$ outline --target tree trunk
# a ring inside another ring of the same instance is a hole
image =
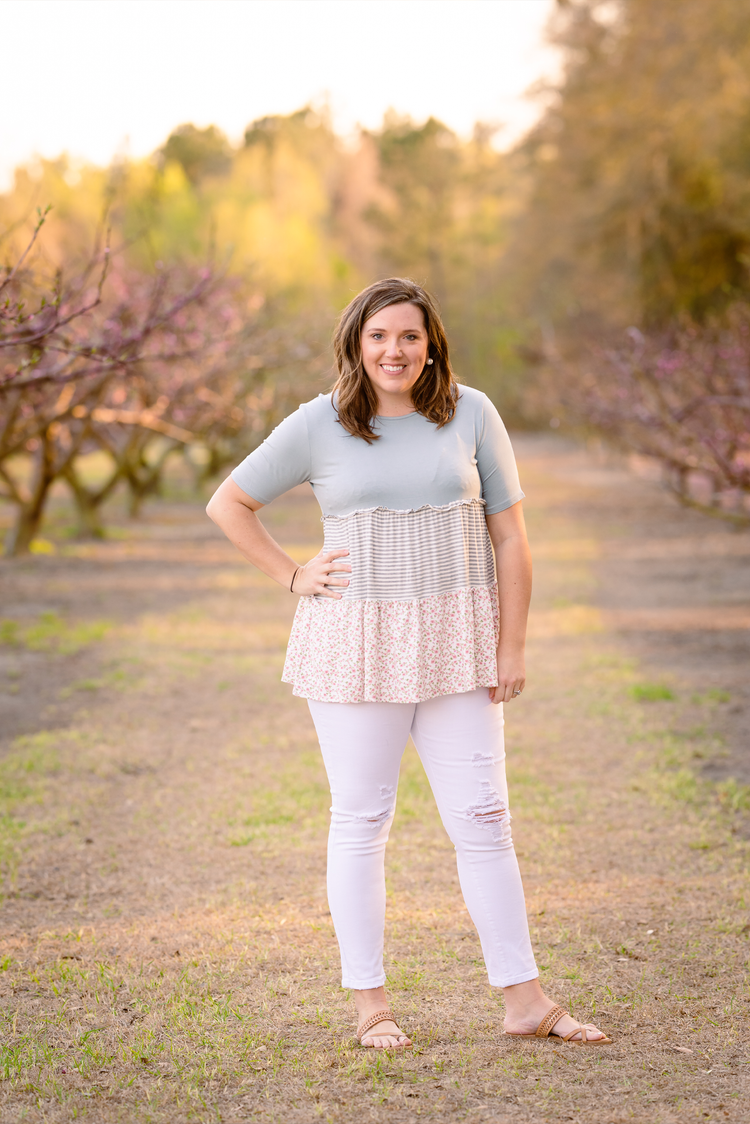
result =
[[[176,444],[168,447],[161,453],[153,465],[149,465],[145,459],[144,450],[139,450],[137,455],[124,464],[123,473],[130,491],[129,515],[133,520],[140,516],[142,506],[146,498],[151,495],[160,495],[161,489],[163,472],[167,459],[180,446]]]
[[[673,489],[679,498],[684,499],[688,497],[689,491],[689,471],[685,466],[678,465],[673,468],[672,481],[673,479]]]
[[[5,542],[5,555],[13,557],[29,553],[31,544],[38,533],[41,526],[49,490],[55,478],[51,457],[52,451],[46,439],[42,437],[40,441],[40,450],[30,499],[18,505],[17,519]]]
[[[106,538],[104,527],[100,515],[100,502],[97,496],[92,495],[83,488],[75,489],[71,483],[79,523],[77,531],[78,536],[83,538],[102,539]]]
[[[148,492],[148,487],[143,485],[141,481],[135,479],[132,475],[128,475],[127,479],[129,488],[129,493],[128,514],[130,519],[135,520],[140,518],[142,507]]]
[[[70,488],[74,498],[79,521],[78,533],[80,537],[99,539],[104,539],[106,535],[100,512],[102,505],[114,489],[118,482],[122,473],[120,467],[115,467],[112,475],[105,485],[96,492],[89,491],[82,483],[76,473],[74,462],[68,465],[63,475]]]

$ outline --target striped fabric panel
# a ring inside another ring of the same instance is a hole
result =
[[[439,507],[425,507],[412,511],[398,511],[382,508],[355,512],[346,517],[324,516],[324,550],[349,549],[352,568],[351,583],[343,594],[344,599],[404,600],[428,597],[464,589],[491,586],[495,581],[493,553],[485,519],[484,501],[475,500]]]

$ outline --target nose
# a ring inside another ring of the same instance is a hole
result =
[[[402,350],[398,341],[389,341],[386,353],[388,357],[400,358],[402,354]]]

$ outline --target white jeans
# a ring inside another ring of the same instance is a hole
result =
[[[505,769],[502,705],[492,705],[485,687],[466,693],[443,696],[415,704],[364,702],[355,704],[308,701],[321,746],[332,795],[328,858],[328,898],[341,953],[343,986],[359,990],[384,984],[383,949],[385,910],[384,853],[395,809],[400,761],[410,733],[422,761],[447,832],[456,849],[458,872],[466,905],[479,935],[491,985],[514,985],[538,977],[530,942],[522,884],[511,836]]]

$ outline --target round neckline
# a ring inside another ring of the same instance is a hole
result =
[[[376,421],[398,421],[415,416],[419,416],[419,411],[413,410],[406,414],[400,415],[374,415]]]

